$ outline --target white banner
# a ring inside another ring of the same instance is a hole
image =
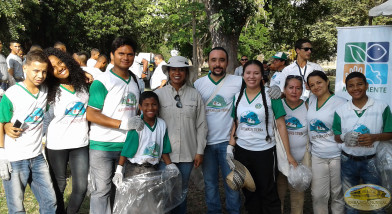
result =
[[[370,96],[386,102],[392,107],[392,71],[392,59],[390,50],[392,42],[392,26],[360,26],[356,27],[338,27],[337,66],[336,73],[335,94],[351,100],[351,96],[347,93],[345,85],[345,79],[348,74],[352,72],[360,72],[366,75],[369,86],[367,93]]]

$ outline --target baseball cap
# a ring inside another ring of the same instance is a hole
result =
[[[287,60],[287,54],[286,54],[283,52],[277,52],[272,58],[284,60]]]

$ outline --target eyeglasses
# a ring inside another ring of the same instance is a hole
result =
[[[246,58],[242,59],[240,60],[242,61],[248,61],[248,59]]]
[[[313,48],[309,48],[308,47],[304,48],[299,48],[302,49],[307,52],[307,51],[311,50],[309,51],[313,51]]]
[[[176,106],[178,108],[182,108],[183,107],[180,99],[180,97],[178,94],[174,97],[175,101],[177,101]]]
[[[302,82],[303,80],[304,79],[300,76],[296,75],[288,75],[286,78],[287,80],[295,78],[296,79]]]

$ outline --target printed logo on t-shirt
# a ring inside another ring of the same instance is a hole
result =
[[[70,103],[67,107],[65,113],[66,116],[77,117],[82,117],[86,111],[85,105],[81,102],[72,102],[74,103]]]
[[[321,121],[317,119],[314,119],[310,121],[310,125],[309,127],[310,131],[314,131],[318,133],[325,133],[331,130]]]
[[[225,101],[224,97],[220,96],[221,95],[216,95],[208,104],[207,106],[211,108],[219,109],[224,108],[227,106],[227,102]]]
[[[261,123],[259,119],[257,114],[251,111],[247,111],[242,113],[240,119],[240,123],[244,123],[248,125],[249,126],[253,126],[257,125]]]
[[[133,93],[129,93],[128,95],[123,97],[121,103],[126,105],[127,106],[136,106],[137,102],[136,97]]]
[[[262,104],[261,103],[257,103],[255,106],[256,109],[260,109],[262,106]]]
[[[291,117],[285,120],[285,121],[287,129],[292,130],[296,130],[304,127],[299,120],[295,117]]]
[[[25,120],[25,123],[36,124],[40,123],[41,122],[43,118],[44,112],[42,108],[36,108],[33,112],[33,113],[28,116]]]
[[[366,126],[362,124],[359,124],[354,127],[354,131],[359,133],[362,134],[366,134],[370,133],[370,131]]]
[[[150,141],[144,150],[143,155],[149,156],[151,157],[158,158],[159,156],[160,147],[159,144],[158,144],[154,141]]]

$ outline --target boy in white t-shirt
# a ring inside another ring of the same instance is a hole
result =
[[[346,103],[336,110],[333,122],[333,129],[335,136],[335,141],[339,143],[339,147],[342,149],[341,160],[341,175],[343,192],[354,186],[359,185],[361,179],[363,184],[370,184],[381,185],[381,181],[380,176],[376,168],[376,156],[377,147],[380,141],[386,141],[392,139],[392,116],[390,108],[387,104],[367,96],[366,93],[368,86],[365,75],[359,72],[353,72],[348,75],[346,79],[346,85],[347,91],[353,99]],[[357,213],[359,212],[346,205],[346,213]],[[385,213],[381,211],[375,213]]]
[[[159,161],[161,157],[169,169],[176,169],[179,173],[177,166],[171,162],[169,154],[171,151],[171,146],[167,131],[166,123],[161,119],[157,117],[159,110],[159,100],[157,95],[151,91],[146,91],[141,94],[139,102],[139,108],[143,113],[142,117],[146,127],[142,131],[132,130],[128,131],[122,152],[116,170],[115,175],[113,178],[113,183],[118,187],[122,182],[123,177],[128,178],[132,176],[157,170],[158,168]],[[125,176],[123,176],[123,165],[124,167],[124,172]]]
[[[40,85],[44,82],[50,62],[42,51],[33,51],[28,53],[26,63],[22,68],[27,78],[22,82],[18,83],[7,90],[0,104],[0,123],[4,124],[4,129],[0,128],[0,139],[4,141],[4,147],[0,148],[0,176],[3,180],[4,189],[7,200],[8,213],[25,213],[23,202],[25,189],[28,182],[40,206],[39,213],[55,213],[57,208],[56,203],[56,197],[46,161],[42,153],[42,145],[43,115],[46,110],[47,96],[47,88]]]

